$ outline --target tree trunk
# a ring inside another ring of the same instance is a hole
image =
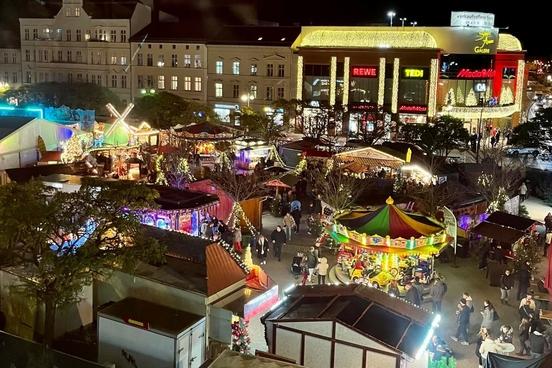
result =
[[[54,341],[55,321],[56,309],[56,305],[55,300],[51,298],[47,298],[44,303],[45,304],[44,337],[44,344],[49,347],[51,347]]]

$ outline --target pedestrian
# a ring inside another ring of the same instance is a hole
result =
[[[543,334],[544,330],[543,326],[539,323],[536,328],[530,333],[529,337],[531,356],[532,359],[536,359],[542,357],[546,349],[548,349],[548,344]]]
[[[514,281],[513,277],[510,272],[510,270],[506,269],[500,280],[501,303],[504,304],[508,305],[509,303],[509,297],[511,290],[512,289],[514,285]]]
[[[291,239],[292,230],[295,228],[296,224],[294,219],[289,212],[287,212],[283,219],[283,224],[285,231],[287,240],[290,241]]]
[[[517,354],[522,356],[527,355],[530,353],[529,344],[530,325],[531,325],[530,319],[526,318],[522,318],[521,322],[518,328],[518,335],[520,342],[520,349],[518,353]]]
[[[273,243],[274,256],[279,259],[278,260],[280,263],[281,259],[281,255],[282,249],[286,244],[286,236],[281,226],[279,225],[278,225],[271,235],[272,245]]]
[[[434,313],[440,313],[441,309],[442,301],[446,292],[446,287],[443,281],[438,276],[436,276],[430,290],[430,295],[432,299],[432,309]]]
[[[520,201],[523,202],[527,197],[527,193],[528,189],[525,182],[522,182],[519,189],[520,197]]]
[[[485,339],[482,343],[480,347],[479,351],[481,355],[482,366],[487,368],[487,358],[489,353],[499,353],[501,350],[497,343],[496,342],[493,338],[492,333],[488,332]]]
[[[390,283],[387,291],[390,296],[395,297],[399,297],[400,295],[400,289],[399,291],[397,280],[392,279]]]
[[[512,344],[513,342],[513,328],[509,325],[504,325],[500,327],[500,331],[499,335],[498,340],[501,343],[507,343]]]
[[[451,339],[458,342],[459,340],[462,345],[469,345],[468,340],[468,330],[470,322],[470,315],[471,313],[467,303],[466,299],[462,298],[457,306],[458,308],[456,312],[457,320],[457,330],[455,336],[451,336]]]
[[[309,282],[312,282],[312,278],[317,264],[318,262],[317,256],[316,256],[314,247],[311,247],[307,255],[307,264],[309,275]]]
[[[233,235],[233,243],[235,251],[239,253],[242,253],[242,245],[241,247],[242,240],[242,236],[241,229],[239,225],[238,225],[234,228]]]
[[[327,258],[326,257],[322,257],[317,265],[315,269],[318,275],[318,284],[326,284],[325,281],[329,266],[327,262]]]
[[[205,237],[209,239],[213,239],[213,238],[215,234],[212,222],[209,222],[205,231]]]
[[[546,233],[544,246],[543,249],[543,255],[545,258],[548,254],[547,251],[552,242],[552,231]]]
[[[417,290],[420,297],[420,305],[423,304],[423,295],[424,291],[423,286],[420,281],[420,277],[419,276],[415,276],[413,283],[413,285]]]
[[[521,300],[523,297],[527,295],[527,291],[529,287],[531,278],[531,270],[530,263],[527,261],[520,269],[517,273],[518,281],[518,289],[517,300]]]
[[[528,293],[526,297],[521,300],[518,311],[519,311],[520,318],[525,318],[531,320],[532,320],[536,318],[536,304],[533,298],[532,293]]]
[[[300,207],[299,209],[295,209],[290,212],[292,217],[293,217],[295,224],[295,233],[299,233],[300,229],[301,217],[301,212]]]
[[[269,243],[267,239],[265,238],[263,234],[259,234],[257,241],[256,249],[257,251],[257,255],[260,261],[260,264],[266,264],[266,260],[269,250]]]
[[[495,321],[499,321],[498,314],[489,300],[485,300],[483,304],[484,304],[482,311],[480,312],[482,316],[481,328],[486,328],[492,334],[495,330],[494,326],[496,325]]]
[[[205,237],[207,236],[208,221],[204,219],[201,224],[200,229],[200,236]]]
[[[309,271],[307,261],[307,257],[305,256],[303,256],[302,260],[301,265],[302,283],[301,281],[302,286],[305,286],[309,277]]]
[[[548,232],[552,232],[552,213],[550,212],[545,216],[544,221],[546,227],[546,231]]]
[[[452,356],[452,352],[444,340],[435,334],[432,338],[428,346],[428,350],[430,354],[431,361],[440,362],[444,358],[448,365],[448,359]]]
[[[474,311],[473,300],[471,296],[470,296],[468,292],[464,292],[462,296],[466,301],[466,304],[470,311],[470,313],[473,313]]]
[[[478,359],[478,362],[479,368],[483,367],[482,357],[480,352],[480,348],[483,342],[486,338],[488,334],[488,330],[484,328],[480,330],[478,334],[478,338],[476,343],[476,347],[475,354]]]
[[[420,296],[418,289],[413,285],[413,281],[405,285],[406,291],[405,300],[419,307],[421,304],[421,294]]]
[[[301,211],[301,203],[296,197],[290,204],[290,210],[291,212],[296,211]]]
[[[320,193],[319,195],[318,193],[312,204],[312,214],[316,216],[320,216],[322,213],[322,201]]]

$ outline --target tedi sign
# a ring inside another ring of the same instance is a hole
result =
[[[458,72],[456,77],[459,79],[490,79],[494,78],[495,70],[490,68],[488,69],[473,70],[465,68],[463,69],[462,69]]]

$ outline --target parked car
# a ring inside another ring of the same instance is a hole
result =
[[[545,152],[538,147],[532,147],[514,146],[510,146],[505,149],[505,151],[506,155],[515,157],[521,155],[531,155],[535,157],[536,157],[540,154]]]

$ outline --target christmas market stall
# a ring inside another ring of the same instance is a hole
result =
[[[272,166],[284,167],[285,164],[280,157],[274,145],[270,145],[263,141],[252,138],[238,139],[234,144],[234,150],[236,153],[236,157],[235,164],[238,169],[247,170],[253,170],[260,162],[263,167],[274,167]]]
[[[362,148],[338,153],[334,155],[334,160],[336,164],[343,165],[344,169],[355,175],[363,178],[367,176],[377,176],[381,178],[392,178],[405,162],[405,160],[399,158],[371,147]]]
[[[346,284],[351,281],[365,283],[375,286],[385,288],[393,279],[401,282],[409,280],[414,276],[418,276],[422,279],[428,278],[433,270],[433,257],[440,254],[451,239],[445,226],[437,221],[419,214],[407,213],[395,206],[392,198],[388,198],[385,205],[374,211],[352,211],[335,217],[335,222],[329,229],[330,236],[340,245],[336,274],[339,280]]]

